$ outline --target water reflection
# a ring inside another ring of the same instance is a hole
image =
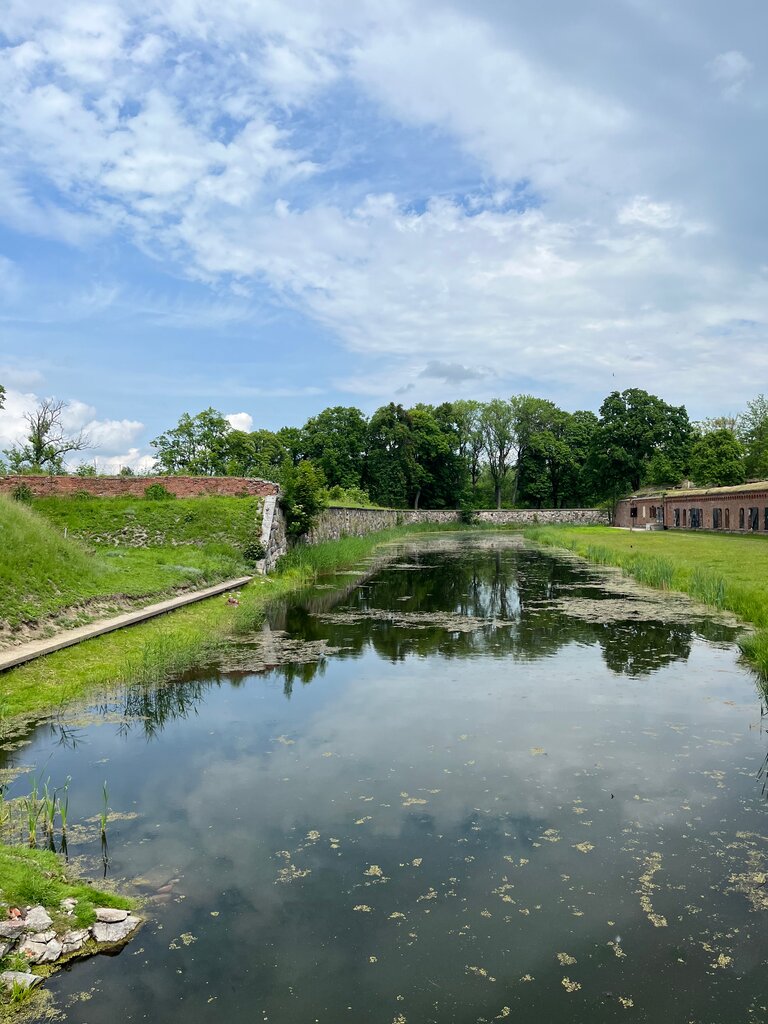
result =
[[[231,664],[273,665],[255,674],[212,669],[162,690],[132,689],[96,716],[114,725],[82,724],[74,747],[41,730],[23,758],[46,763],[53,777],[73,776],[72,801],[86,818],[107,776],[115,815],[110,828],[110,870],[138,882],[156,903],[157,919],[116,963],[95,959],[52,983],[62,1002],[92,988],[86,1016],[72,1003],[72,1019],[96,1024],[145,1018],[199,1024],[215,1016],[241,1022],[488,1022],[495,1020],[583,1022],[683,1020],[718,1024],[761,1019],[767,917],[757,879],[768,872],[768,817],[755,780],[765,753],[751,680],[738,666],[727,627],[707,619],[649,618],[602,575],[571,561],[484,542],[482,547],[412,551],[359,587],[313,593],[277,611],[264,633],[239,646]],[[98,855],[98,837],[83,836],[72,855]],[[456,629],[455,614],[479,620],[466,630]],[[585,618],[602,601],[612,614]]]

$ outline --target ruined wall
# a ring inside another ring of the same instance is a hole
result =
[[[65,497],[85,492],[95,497],[143,497],[146,488],[151,484],[160,483],[171,493],[180,498],[195,497],[210,495],[230,497],[278,495],[279,488],[276,483],[254,478],[173,476],[131,477],[90,477],[41,475],[37,476],[0,476],[0,493],[11,493],[18,485],[26,485],[35,497]]]
[[[307,542],[311,544],[338,539],[345,536],[359,536],[400,525],[408,525],[424,523],[459,523],[461,519],[459,510],[415,510],[328,508],[322,512],[315,527],[308,535]],[[608,525],[607,512],[591,509],[550,510],[504,509],[500,510],[482,510],[477,513],[477,521],[500,526],[549,525],[553,524]]]
[[[264,501],[262,516],[261,542],[265,552],[264,558],[257,565],[257,572],[262,575],[272,572],[276,566],[279,559],[287,550],[287,540],[286,521],[283,513],[278,504],[278,496],[267,496]]]

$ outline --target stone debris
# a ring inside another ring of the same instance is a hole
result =
[[[50,928],[53,923],[52,919],[46,910],[41,906],[36,906],[28,910],[23,920],[24,930],[29,931],[41,932]]]
[[[125,941],[128,937],[140,924],[141,919],[127,913],[122,921],[106,922],[100,919],[90,928],[94,939],[99,943],[115,944]]]
[[[105,923],[119,923],[125,921],[129,915],[128,911],[124,909],[110,908],[96,908],[95,911],[97,921]]]
[[[62,958],[78,954],[90,940],[111,947],[123,944],[143,921],[125,909],[111,908],[95,908],[96,921],[91,927],[71,928],[58,935],[51,917],[44,907],[38,906],[28,908],[22,917],[0,921],[0,958],[14,951],[22,955],[30,965],[54,964]],[[13,989],[14,984],[28,988],[41,981],[42,977],[30,972],[6,971],[0,975],[0,981],[9,989]],[[62,913],[71,918],[78,903],[73,897],[61,902]]]
[[[76,930],[69,930],[61,936],[61,941],[63,949],[63,955],[69,955],[78,951],[83,946],[90,936],[90,930],[87,928]]]
[[[0,972],[0,980],[8,990],[12,990],[15,985],[25,989],[29,989],[42,982],[42,977],[32,973],[13,971]]]

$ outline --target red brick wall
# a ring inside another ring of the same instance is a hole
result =
[[[661,497],[626,499],[618,502],[614,511],[614,520],[613,525],[620,527],[627,527],[644,528],[646,524],[657,522],[655,511],[664,501]],[[631,507],[636,507],[637,511],[636,517],[631,517],[630,513]]]
[[[758,508],[758,527],[756,532],[765,533],[765,510],[768,506],[768,489],[721,494],[716,493],[703,495],[685,494],[662,498],[643,498],[625,499],[617,503],[614,515],[614,526],[643,528],[647,523],[656,521],[651,516],[651,506],[664,505],[664,523],[669,528],[675,528],[675,509],[680,510],[679,528],[691,529],[691,509],[702,509],[702,520],[700,529],[713,530],[713,509],[721,509],[719,530],[733,532],[750,532],[749,508]],[[631,518],[630,510],[633,505],[637,508],[637,518]],[[740,526],[740,509],[744,509],[744,526]],[[683,509],[685,513],[685,523],[683,523]],[[729,517],[726,525],[726,511]]]
[[[34,496],[71,496],[79,492],[85,492],[96,497],[143,497],[146,487],[154,483],[161,483],[166,489],[177,497],[195,497],[207,495],[227,496],[231,497],[276,495],[280,490],[276,483],[253,478],[168,476],[164,477],[88,477],[66,476],[25,476],[0,476],[0,493],[9,493],[20,484],[28,485]]]

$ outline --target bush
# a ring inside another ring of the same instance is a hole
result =
[[[26,483],[22,483],[15,486],[11,493],[12,498],[17,501],[31,504],[33,497],[32,489]]]
[[[459,512],[460,522],[465,525],[474,525],[478,519],[478,514],[476,509],[469,502],[464,501],[461,502]]]
[[[326,506],[325,493],[325,479],[322,471],[310,462],[304,459],[297,467],[286,467],[283,476],[283,492],[280,498],[280,505],[286,517],[287,532],[290,537],[297,538],[305,535],[313,527],[319,513]]]
[[[145,488],[144,493],[144,499],[151,500],[161,501],[174,499],[175,497],[162,483],[152,483]]]
[[[261,541],[253,541],[246,545],[242,553],[243,559],[246,563],[254,565],[265,557],[266,553],[265,549]]]

